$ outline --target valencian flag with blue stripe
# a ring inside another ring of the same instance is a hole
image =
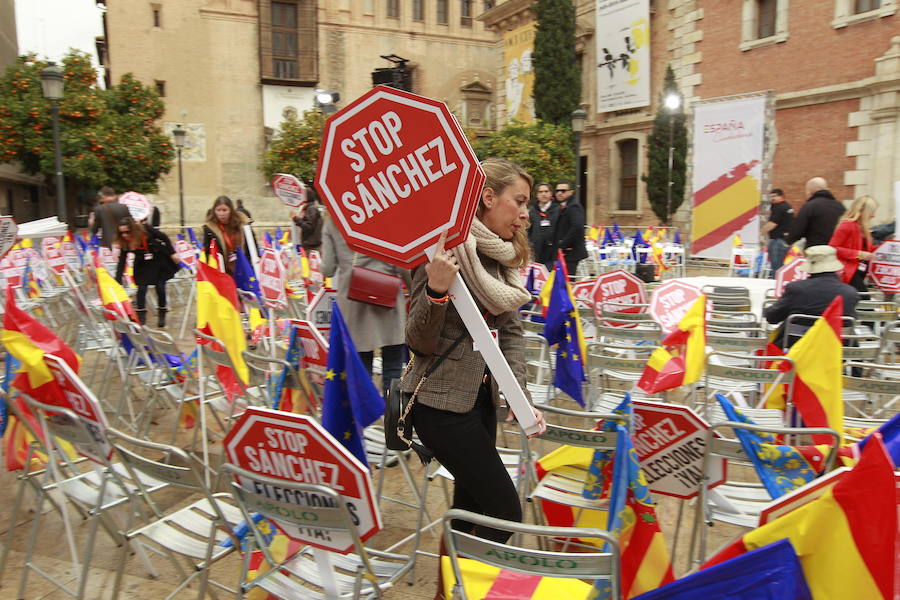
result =
[[[555,267],[545,327],[543,335],[550,345],[558,344],[554,379],[554,385],[574,399],[584,408],[585,404],[583,396],[582,383],[586,380],[585,371],[586,348],[574,299],[568,284],[566,271],[562,261],[558,259]]]
[[[359,356],[337,303],[333,301],[328,360],[326,367],[322,420],[323,427],[365,465],[368,466],[364,447],[363,428],[371,424],[385,413],[385,400],[374,384]]]

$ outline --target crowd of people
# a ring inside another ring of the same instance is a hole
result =
[[[575,196],[575,192],[570,182],[564,181],[556,184],[555,191],[549,183],[538,183],[535,187],[535,200],[529,211],[530,228],[528,232],[528,238],[535,261],[545,265],[548,269],[552,269],[559,251],[562,251],[567,271],[570,276],[575,276],[579,262],[588,257],[584,238],[585,216],[584,208]]]

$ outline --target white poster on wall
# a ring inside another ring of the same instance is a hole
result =
[[[766,107],[766,95],[760,95],[726,101],[710,101],[694,105],[693,149],[691,193],[692,202],[691,251],[692,256],[723,259],[730,259],[736,235],[744,246],[759,244],[759,231],[758,216],[760,207]]]
[[[598,0],[596,9],[597,75],[598,112],[606,112],[646,106],[650,105],[650,49],[649,0]]]

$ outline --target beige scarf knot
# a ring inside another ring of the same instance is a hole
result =
[[[468,287],[478,300],[491,314],[496,315],[517,309],[531,300],[531,294],[524,288],[518,269],[518,263],[515,250],[511,241],[505,241],[485,226],[479,219],[474,217],[468,240],[454,249],[462,275]],[[489,273],[485,268],[478,254],[492,258],[499,263],[498,273]]]

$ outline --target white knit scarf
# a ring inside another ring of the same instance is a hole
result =
[[[470,290],[481,304],[492,314],[497,315],[517,309],[529,301],[532,297],[525,289],[522,283],[515,251],[512,242],[503,240],[484,225],[476,216],[473,220],[469,236],[465,243],[458,246],[454,249],[462,275]],[[479,253],[499,262],[499,273],[495,275],[488,272],[480,261]]]

